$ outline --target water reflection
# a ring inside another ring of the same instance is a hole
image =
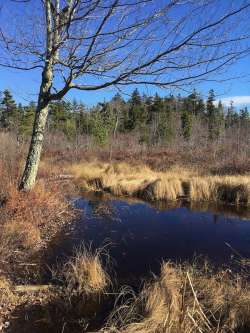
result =
[[[106,242],[110,243],[110,253],[116,264],[117,273],[121,277],[144,275],[151,271],[158,272],[162,260],[173,260],[179,262],[193,259],[195,255],[205,256],[217,265],[230,265],[233,257],[232,250],[226,244],[237,250],[242,256],[250,258],[250,218],[246,209],[242,210],[223,206],[201,205],[159,202],[152,204],[134,200],[119,200],[105,196],[92,196],[78,199],[75,202],[76,207],[82,209],[82,217],[78,226],[77,239],[90,243],[95,247],[101,246]]]

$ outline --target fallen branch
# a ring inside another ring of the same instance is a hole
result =
[[[18,285],[13,288],[13,291],[16,292],[24,293],[29,292],[37,292],[51,290],[57,290],[61,287],[49,284],[47,285]]]

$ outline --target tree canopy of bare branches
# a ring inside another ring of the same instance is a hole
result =
[[[249,52],[250,48],[247,22],[250,11],[250,1],[243,0],[74,0],[7,0],[1,8],[0,22],[0,66],[24,70],[37,70],[42,74],[33,134],[26,165],[20,188],[29,190],[34,184],[41,152],[44,130],[48,113],[48,106],[51,101],[61,99],[72,89],[87,91],[98,90],[113,86],[120,89],[125,85],[153,85],[161,87],[178,87],[205,79],[214,73],[218,73]]]

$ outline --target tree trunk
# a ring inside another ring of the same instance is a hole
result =
[[[26,162],[25,168],[23,174],[19,187],[20,191],[21,190],[27,191],[32,189],[35,183],[36,178],[38,170],[42,148],[46,123],[48,114],[48,102],[43,103],[39,102],[37,107],[32,136],[28,156]]]
[[[44,137],[44,133],[48,115],[48,110],[50,99],[50,92],[52,84],[53,78],[53,64],[54,60],[51,54],[51,42],[49,39],[48,44],[48,52],[43,71],[38,100],[35,116],[31,141],[25,167],[19,187],[19,191],[20,190],[28,191],[32,189],[35,183],[36,178],[38,170]]]

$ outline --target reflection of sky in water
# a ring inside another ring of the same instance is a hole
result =
[[[208,256],[215,264],[228,264],[232,258],[232,250],[224,243],[229,243],[231,247],[238,251],[245,257],[250,257],[250,220],[242,220],[236,217],[227,217],[215,213],[193,211],[187,208],[171,208],[167,210],[159,210],[145,203],[135,203],[131,204],[119,200],[105,201],[95,198],[91,200],[80,199],[75,202],[76,207],[83,209],[82,218],[80,223],[79,234],[86,242],[92,242],[94,248],[100,246],[106,242],[110,242],[109,251],[117,263],[119,274],[136,273],[141,274],[151,270],[158,271],[160,261],[169,259],[177,261],[190,260],[195,255]]]

